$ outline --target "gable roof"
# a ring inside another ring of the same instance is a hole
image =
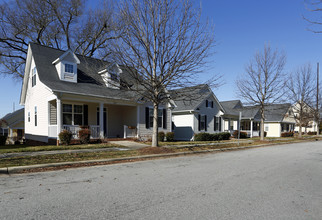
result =
[[[233,115],[238,116],[240,111],[242,110],[240,109],[244,107],[243,106],[240,100],[231,100],[229,101],[224,101],[220,102],[224,109],[225,109],[225,113],[228,115]]]
[[[286,103],[284,104],[270,104],[266,106],[265,107],[265,121],[270,122],[279,122],[283,121],[284,118],[289,109],[290,109],[291,105],[290,103]]]
[[[34,43],[29,43],[28,56],[29,54],[29,49],[34,59],[37,70],[39,80],[50,89],[54,92],[60,92],[64,93],[75,94],[98,97],[102,97],[110,99],[126,100],[136,102],[137,100],[135,92],[121,89],[114,89],[106,87],[106,86],[102,78],[98,73],[100,69],[101,69],[109,63],[93,58],[86,57],[76,54],[77,59],[81,62],[77,66],[77,83],[69,82],[60,80],[55,66],[53,62],[64,55],[67,51],[64,51],[41,45]],[[27,68],[28,62],[28,58],[27,58],[25,74],[24,84],[22,89],[20,102],[24,104],[25,96],[26,85],[28,82],[29,69]],[[30,57],[29,62],[31,62]]]
[[[11,113],[6,114],[2,119],[6,121],[7,125],[10,127],[15,124],[20,122],[24,121],[24,108],[22,108],[20,109],[15,111]]]
[[[202,102],[210,96],[213,96],[219,105],[220,110],[224,111],[224,109],[221,105],[220,103],[207,84],[198,84],[200,85],[189,87],[187,87],[170,91],[171,98],[173,99],[176,105],[174,109],[175,112],[182,111],[193,111],[197,109]]]

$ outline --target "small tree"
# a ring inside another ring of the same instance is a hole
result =
[[[206,63],[206,59],[211,52],[214,45],[213,30],[208,23],[202,24],[200,17],[200,10],[196,10],[195,7],[190,0],[175,1],[171,0],[129,0],[123,2],[120,7],[120,11],[124,29],[121,39],[115,45],[115,57],[116,63],[121,64],[126,70],[136,86],[134,86],[128,88],[136,92],[147,101],[153,102],[153,125],[152,146],[158,146],[158,105],[169,101],[169,97],[168,90],[175,88],[181,88],[198,81],[195,75],[200,72],[200,67]]]
[[[286,86],[286,94],[289,100],[290,100],[294,103],[293,108],[294,113],[297,124],[299,127],[299,137],[302,138],[302,126],[306,127],[310,121],[314,119],[314,113],[312,107],[309,105],[312,103],[315,89],[314,81],[311,65],[308,64],[298,68],[295,72],[291,72],[285,84]]]
[[[277,50],[272,50],[269,45],[265,45],[264,50],[256,53],[254,57],[246,67],[246,72],[241,78],[236,81],[237,88],[238,90],[238,94],[250,104],[258,105],[260,109],[261,120],[260,131],[260,139],[264,141],[264,131],[265,109],[266,105],[275,103],[282,99],[283,93],[284,78],[283,71],[285,65],[286,59],[285,55]]]

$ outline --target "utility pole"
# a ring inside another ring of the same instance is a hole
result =
[[[317,86],[316,101],[316,112],[317,110],[316,115],[317,131],[317,135],[319,135],[319,61],[317,64]]]

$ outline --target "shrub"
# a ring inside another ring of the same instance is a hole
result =
[[[232,135],[228,132],[221,132],[223,133],[218,133],[218,140],[229,140],[231,136]]]
[[[281,137],[293,137],[294,135],[294,133],[292,132],[283,132],[282,134],[281,132]]]
[[[166,141],[169,142],[173,142],[174,140],[174,132],[167,132],[166,135]]]
[[[194,140],[197,141],[212,141],[212,135],[208,133],[199,133],[194,135]]]
[[[79,139],[82,144],[88,144],[90,142],[90,138],[91,132],[88,128],[82,128],[82,129],[78,131],[78,135]]]
[[[71,132],[67,130],[63,130],[63,131],[59,133],[59,138],[62,144],[67,145],[69,145],[71,141],[72,137],[72,133]]]
[[[2,136],[4,135],[0,135],[0,146],[2,146],[6,144],[7,136],[7,135]]]
[[[158,132],[158,140],[162,142],[163,142],[165,137],[165,133],[162,131],[160,132]]]
[[[317,132],[311,132],[311,131],[306,134],[310,135],[317,135]]]
[[[244,139],[247,138],[247,132],[240,131],[240,139]],[[237,130],[233,132],[233,134],[234,138],[238,138],[238,130]]]

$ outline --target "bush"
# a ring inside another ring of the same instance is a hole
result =
[[[208,133],[199,133],[194,135],[194,140],[197,141],[212,141],[212,135]]]
[[[82,128],[82,129],[78,131],[78,135],[79,139],[82,144],[88,144],[90,141],[91,131],[87,128]]]
[[[281,137],[293,137],[294,135],[294,133],[292,132],[283,132],[282,134],[281,132]]]
[[[163,142],[165,138],[165,134],[162,130],[161,132],[158,132],[158,140],[162,142]]]
[[[67,145],[69,145],[71,141],[72,137],[72,133],[71,132],[67,130],[63,130],[63,131],[59,133],[59,138],[62,144]]]
[[[195,134],[194,139],[196,141],[212,141],[225,140],[229,140],[231,136],[232,135],[228,132],[223,132],[221,133],[210,134],[208,133],[201,133]]]
[[[221,132],[223,133],[218,133],[218,140],[229,140],[231,136],[232,135],[228,132]]]
[[[317,135],[317,132],[311,132],[311,131],[306,134],[310,135]]]
[[[247,138],[247,132],[242,132],[241,130],[240,135],[240,139],[244,139]],[[237,130],[233,132],[233,134],[234,138],[238,138],[238,130]]]
[[[174,140],[174,132],[167,132],[166,135],[166,141],[169,142],[173,142]]]
[[[0,146],[2,146],[6,144],[7,136],[7,135],[2,136],[4,135],[0,135]]]

